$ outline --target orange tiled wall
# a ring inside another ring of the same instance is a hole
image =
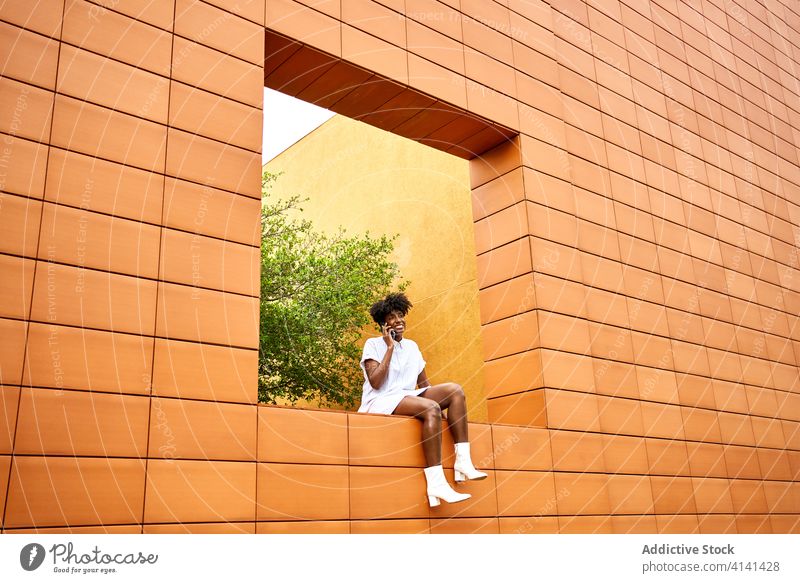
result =
[[[368,416],[347,416],[347,463],[340,445],[320,467],[283,462],[306,462],[307,439],[319,445],[344,417],[320,418],[291,440],[292,424],[255,405],[258,316],[258,213],[262,82],[473,161],[474,210],[490,417],[513,426],[480,426],[492,436],[493,465],[506,438],[517,446],[504,468],[515,483],[475,497],[474,528],[505,528],[498,516],[526,521],[542,513],[566,532],[576,514],[575,530],[792,531],[800,513],[800,408],[797,245],[800,234],[797,67],[800,17],[793,2],[510,0],[261,1],[96,2],[44,0],[3,4],[0,20],[2,102],[0,368],[3,407],[0,459],[5,528],[107,525],[149,533],[177,522],[245,523],[250,531],[280,524],[282,516],[352,520],[401,516],[433,522],[416,490],[423,478],[376,436],[375,465],[360,463],[358,450],[373,443],[352,433]],[[407,502],[394,511],[389,499],[363,494],[398,477],[415,482]],[[337,498],[305,515],[288,483]],[[378,420],[405,430],[410,455],[418,456],[411,420]],[[279,444],[259,447],[270,431]]]

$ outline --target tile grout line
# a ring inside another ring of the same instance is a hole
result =
[[[172,94],[174,50],[175,44],[175,26],[177,7],[177,0],[173,0],[173,9],[171,41],[169,87],[169,92],[167,98],[167,118],[164,154],[165,173],[162,177],[161,204],[161,218],[158,230],[159,240],[156,286],[156,297],[154,313],[154,325],[153,330],[154,336],[158,326],[159,294],[161,272],[164,231],[164,213],[166,182],[166,166],[169,148],[171,98]],[[143,495],[141,518],[141,531],[144,535],[144,530],[147,494],[149,478],[150,441],[151,425],[153,410],[153,387],[154,383],[156,344],[154,339],[151,360],[148,406],[148,413],[144,472]]]
[[[6,516],[8,508],[9,497],[15,459],[14,452],[18,430],[19,417],[23,396],[23,391],[21,386],[17,405],[13,439],[11,447],[9,470],[3,510],[0,516],[0,532],[5,532]],[[22,364],[20,372],[20,381],[24,380],[28,351],[28,341],[30,326],[30,319],[33,307],[33,300],[36,281],[36,269],[34,268],[31,286],[30,299],[27,309],[23,347]],[[58,38],[58,49],[53,90],[57,89],[59,71],[66,6],[66,0],[63,0],[61,20]],[[50,111],[50,128],[47,146],[47,153],[44,172],[45,179],[43,185],[42,198],[47,185],[47,180],[55,113],[55,98]],[[41,238],[42,222],[44,209],[43,205],[39,216],[38,235],[36,245],[36,254],[38,257]],[[31,197],[25,197],[30,201]],[[51,477],[48,469],[48,477]]]

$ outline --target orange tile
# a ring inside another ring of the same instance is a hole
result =
[[[523,168],[517,168],[474,189],[472,193],[473,220],[479,220],[498,211],[513,205],[523,199],[525,195],[525,191],[523,183]]]
[[[603,457],[607,473],[647,474],[650,470],[646,447],[644,440],[638,437],[632,437],[617,435],[603,435]]]
[[[3,193],[0,196],[0,226],[3,232],[3,238],[0,244],[0,251],[8,253],[30,257],[35,257],[38,245],[38,238],[43,204],[40,201],[20,196],[14,196]]]
[[[0,316],[22,319],[26,319],[29,313],[35,261],[7,255],[0,255],[0,270],[3,274],[3,278],[0,282]]]
[[[430,530],[431,534],[499,534],[499,526],[497,518],[462,518],[436,519],[432,518],[430,522]]]
[[[515,99],[481,83],[468,79],[466,84],[467,94],[467,110],[477,115],[509,128],[513,131],[518,131],[520,126],[518,106]]]
[[[39,260],[56,261],[82,267],[105,270],[154,279],[158,276],[159,234],[158,227],[120,218],[114,218],[80,209],[45,203],[43,209],[39,250]]]
[[[32,323],[29,332],[25,368],[23,372],[23,383],[43,387],[148,394],[150,389],[153,339],[146,337],[92,330],[82,328]]]
[[[631,475],[608,475],[607,489],[611,514],[653,514],[653,498],[649,476]]]
[[[255,246],[260,245],[261,230],[260,225],[260,201],[249,197],[239,196],[220,190],[190,182],[167,177],[165,182],[164,201],[164,216],[165,226]]]
[[[427,518],[429,514],[426,493],[426,483],[423,471],[419,468],[358,467],[352,465],[349,469],[350,515],[352,519],[397,518]]]
[[[725,467],[727,468],[726,477],[734,478],[753,479],[762,479],[756,448],[732,445],[723,446]]]
[[[637,366],[636,368],[639,390],[639,397],[644,400],[654,401],[671,404],[679,404],[680,398],[676,376],[673,371],[654,368]]]
[[[521,202],[478,221],[474,224],[476,253],[481,254],[516,240],[528,234],[529,227],[526,212],[526,205]]]
[[[553,470],[562,471],[605,472],[605,466],[603,454],[604,446],[603,435],[598,433],[586,433],[578,431],[550,431],[550,438],[553,460]]]
[[[645,434],[649,437],[658,437],[672,439],[684,439],[683,424],[680,407],[676,406],[657,403],[642,402],[641,408],[643,421],[645,429]]]
[[[477,257],[478,283],[479,289],[531,271],[531,249],[527,239],[524,238],[494,249]]]
[[[34,290],[31,319],[44,322],[90,327],[141,334],[152,334],[155,318],[155,282],[147,280],[50,263],[38,262]]]
[[[98,9],[97,5],[81,0],[68,0],[66,4],[62,34],[62,39],[71,44],[130,64],[165,76],[169,75],[170,67],[171,33],[148,26],[138,20],[147,20],[159,15],[159,26],[170,28],[173,16],[172,11],[164,15],[158,8],[140,7],[135,19],[124,16],[115,11]]]
[[[17,419],[20,391],[19,387],[3,386],[0,389],[0,454],[8,454],[12,453]]]
[[[259,295],[260,287],[259,271],[260,265],[260,252],[259,248],[169,229],[162,229],[159,278],[165,281],[255,296]]]
[[[258,469],[257,520],[320,520],[345,519],[349,517],[348,478],[348,470],[347,466],[294,464],[271,464],[259,463]]]
[[[48,148],[44,145],[13,137],[9,135],[2,135],[6,147],[4,151],[7,155],[6,162],[2,198],[6,197],[6,192],[19,194],[41,199],[45,181],[45,172]]]
[[[268,522],[256,522],[256,534],[347,534],[351,532],[350,523],[347,521],[297,521],[289,522],[272,521]]]
[[[762,486],[770,513],[782,513],[797,514],[800,509],[800,491],[794,482],[764,481]]]
[[[759,464],[761,469],[761,473],[765,480],[793,480],[793,473],[787,452],[775,449],[771,449],[760,447],[756,449]]]
[[[536,305],[534,290],[534,282],[531,275],[527,274],[481,290],[479,294],[481,317],[481,325],[512,316],[528,310]]]
[[[139,396],[123,396],[77,391],[61,391],[50,389],[24,389],[20,393],[19,428],[15,444],[15,453],[24,454],[143,457],[147,449],[147,427],[149,398]]]
[[[722,440],[722,442],[728,444],[745,445],[754,446],[755,442],[749,417],[747,415],[719,412],[718,418]]]
[[[167,136],[166,128],[157,124],[64,96],[58,95],[55,101],[52,136],[52,144],[59,147],[97,156],[152,171],[163,171]]]
[[[537,314],[538,318],[539,346],[557,352],[561,351],[580,354],[588,351],[590,343],[589,330],[586,320],[569,315],[569,316],[538,310]],[[557,376],[555,370],[545,364],[545,380],[551,385],[550,376]],[[589,360],[584,360],[589,379],[593,380],[593,374]],[[570,362],[568,366],[578,367],[577,362]],[[560,384],[554,384],[551,386],[563,386]]]
[[[736,521],[734,515],[698,515],[699,531],[700,534],[737,534]]]
[[[317,411],[268,406],[258,406],[258,461],[292,463],[329,464],[339,464],[346,465],[348,461],[348,415],[340,412]]]
[[[169,121],[171,126],[196,134],[211,138],[255,152],[260,152],[262,138],[259,129],[262,125],[262,113],[257,109],[229,99],[222,98],[202,90],[179,83],[173,83],[170,90]]]
[[[145,460],[129,459],[18,456],[13,460],[4,525],[7,529],[13,527],[83,525],[141,523],[144,491],[145,471]]]
[[[696,514],[696,508],[694,500],[692,478],[686,477],[669,477],[651,476],[650,478],[654,501],[655,514]]]
[[[581,284],[539,273],[535,273],[534,278],[535,305],[540,309],[556,312],[582,318],[586,317],[587,303],[586,287]]]
[[[694,515],[657,515],[656,520],[658,528],[658,534],[694,534],[699,532],[699,517]]]
[[[156,339],[153,378],[153,394],[161,396],[169,396],[194,399],[249,403],[254,405],[257,401],[257,379],[258,355],[256,351],[173,340]]]
[[[721,442],[721,436],[716,412],[698,408],[686,407],[681,407],[685,436],[687,440],[702,441],[709,441],[717,443]]]
[[[144,522],[173,522],[254,521],[256,506],[256,467],[254,463],[238,462],[220,462],[177,460],[151,460],[148,465]]]
[[[23,3],[6,6],[3,17],[5,21],[10,23],[39,33],[49,37],[54,37],[58,35],[61,25],[61,21],[63,14],[63,5],[59,5],[58,2],[39,2],[30,4]]]
[[[540,351],[532,350],[516,355],[493,360],[484,364],[484,383],[488,397],[498,397],[527,390],[540,388],[544,387],[541,366]]]
[[[563,493],[558,500],[558,515],[602,514],[606,515],[610,513],[610,505],[607,486],[608,476],[600,474],[558,472],[554,474],[556,491]]]
[[[485,52],[495,58],[504,62],[513,62],[512,44],[511,39],[508,35],[510,28],[509,12],[505,7],[492,3],[476,2],[465,0],[461,7],[464,16],[462,20],[462,27],[464,43],[469,46]]]
[[[586,431],[599,431],[600,427],[598,411],[598,401],[595,395],[564,390],[554,390],[546,389],[547,421],[549,427],[563,429],[572,429]]]
[[[493,423],[502,423],[516,425],[525,425],[543,427],[547,425],[544,391],[530,391],[488,399],[487,404],[489,421]]]
[[[163,177],[159,175],[97,158],[55,148],[51,148],[49,157],[45,195],[46,200],[83,209],[157,224],[161,219],[161,213],[163,186]]]
[[[642,422],[641,410],[638,402],[634,400],[598,396],[598,408],[600,425],[600,429],[603,433],[614,434],[643,435],[644,429]]]
[[[484,359],[489,360],[518,353],[536,348],[538,344],[538,325],[535,311],[530,311],[525,313],[482,326],[481,333],[483,344]]]
[[[798,519],[796,515],[770,515],[770,525],[773,533],[778,534],[795,534],[800,531],[800,519]]]
[[[382,75],[391,80],[404,84],[408,84],[408,73],[407,60],[403,49],[345,24],[341,28],[341,36],[342,58]]]
[[[687,476],[691,475],[687,450],[685,442],[679,440],[657,439],[644,439],[650,466],[650,473],[654,474],[672,476]]]
[[[149,457],[155,459],[175,460],[180,459],[201,459],[235,461],[252,461],[256,459],[256,409],[251,405],[217,403],[180,399],[154,398],[150,410]]]
[[[425,467],[421,443],[421,423],[415,419],[403,416],[388,416],[349,414],[348,419],[349,451],[350,463],[354,465],[398,466]]]
[[[739,514],[735,516],[737,530],[739,534],[771,534],[771,527],[770,516],[765,514],[755,515]]]
[[[0,61],[0,68],[4,76],[12,78],[18,81],[50,89],[55,85],[58,54],[58,41],[44,37],[29,31],[5,23],[0,23],[0,55],[4,55]]]
[[[256,534],[256,529],[255,524],[251,522],[241,522],[235,523],[222,522],[218,523],[162,524],[143,525],[143,534]]]
[[[505,142],[489,151],[484,153],[470,161],[470,182],[473,189],[520,166],[523,162],[520,142],[517,138]]]
[[[258,108],[262,106],[264,81],[263,66],[253,65],[207,47],[176,36],[174,40],[172,68],[172,78],[185,84],[205,90]]]
[[[47,142],[49,137],[54,93],[3,77],[0,82],[0,132],[40,142]]]
[[[538,472],[496,471],[498,510],[498,516],[528,516],[535,517],[541,515],[557,513],[557,498],[553,472]]]
[[[635,364],[621,363],[608,360],[592,359],[595,379],[594,383],[596,392],[600,394],[623,397],[640,398]]]
[[[550,517],[542,516],[533,516],[528,518],[506,517],[498,517],[499,527],[501,534],[559,534],[559,529],[558,518],[554,516]],[[551,512],[555,512],[555,506]]]
[[[440,28],[440,21],[429,22],[424,20],[422,24],[414,20],[408,19],[406,26],[407,42],[405,38],[400,44],[406,44],[409,52],[420,56],[434,63],[438,63],[447,68],[460,74],[464,75],[464,48],[459,42],[439,32]],[[410,18],[419,17],[422,13],[412,13]]]
[[[3,508],[5,509],[6,498],[8,489],[8,483],[10,472],[11,460],[11,456],[4,455],[0,455],[0,503],[3,504]]]
[[[290,0],[279,0],[275,2],[271,2],[266,11],[266,27],[298,41],[337,56],[342,56],[341,24],[338,17],[332,17],[307,7],[307,3],[301,3]]]
[[[425,519],[400,519],[398,520],[362,520],[350,522],[350,532],[354,534],[428,534],[430,530],[429,520]]]
[[[302,93],[308,94],[308,88],[326,77],[328,73],[334,73],[333,68],[337,63],[337,59],[329,54],[304,45],[298,50],[292,53],[286,60],[265,76],[265,85],[270,88],[292,96],[298,96]]]
[[[23,321],[0,318],[0,384],[19,385],[22,377],[22,370],[26,338],[27,324]]]
[[[186,179],[215,188],[219,188],[248,196],[256,196],[255,192],[260,192],[260,167],[261,159],[259,154],[183,132],[171,129],[169,135],[169,146],[166,164],[166,173],[173,177]]]
[[[59,93],[119,111],[166,124],[168,119],[169,81],[163,77],[137,68],[87,51],[64,45],[60,57],[59,73],[56,87]]]
[[[643,516],[611,516],[610,518],[613,534],[657,534],[658,530],[656,517],[652,515],[645,515]]]
[[[405,13],[408,18],[424,24],[429,27],[439,30],[444,34],[460,42],[462,41],[461,16],[458,3],[453,8],[453,2],[440,2],[436,0],[408,0],[405,4]]]
[[[767,513],[769,510],[762,486],[761,481],[757,480],[730,479],[730,496],[735,514],[744,513],[750,514],[755,513]]]
[[[515,69],[507,64],[510,61],[500,61],[478,50],[474,50],[468,47],[463,47],[463,57],[466,77],[470,80],[488,87],[492,90],[514,99],[517,97],[515,74]],[[516,104],[511,104],[512,109]]]
[[[264,55],[263,28],[257,24],[236,16],[231,12],[212,7],[202,3],[190,2],[190,0],[178,0],[176,4],[174,33],[189,38],[201,38],[204,45],[223,51],[255,64],[262,64]]]
[[[612,517],[608,516],[559,516],[559,532],[563,534],[610,534],[613,532]]]
[[[10,534],[32,533],[41,534],[141,534],[142,530],[142,526],[137,524],[129,525],[117,525],[99,526],[77,527],[64,527],[7,529],[3,532]]]
[[[495,468],[505,470],[538,470],[547,471],[553,469],[550,441],[550,433],[547,429],[496,425],[491,425]]]
[[[170,339],[192,340],[255,349],[258,345],[258,299],[169,283],[160,283],[158,318],[156,329],[158,335]]]

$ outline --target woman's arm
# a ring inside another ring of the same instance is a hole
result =
[[[384,383],[388,374],[389,366],[393,352],[393,346],[387,350],[384,360],[380,363],[372,359],[369,359],[364,362],[364,366],[369,382],[373,389],[378,390]]]
[[[426,388],[431,386],[431,384],[427,377],[424,367],[418,376],[417,380],[417,384],[419,388]]]

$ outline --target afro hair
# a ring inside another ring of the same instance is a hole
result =
[[[383,299],[373,304],[370,309],[370,314],[375,322],[380,325],[384,324],[386,319],[391,313],[396,311],[405,316],[413,305],[404,293],[400,292],[398,293],[390,293]]]

